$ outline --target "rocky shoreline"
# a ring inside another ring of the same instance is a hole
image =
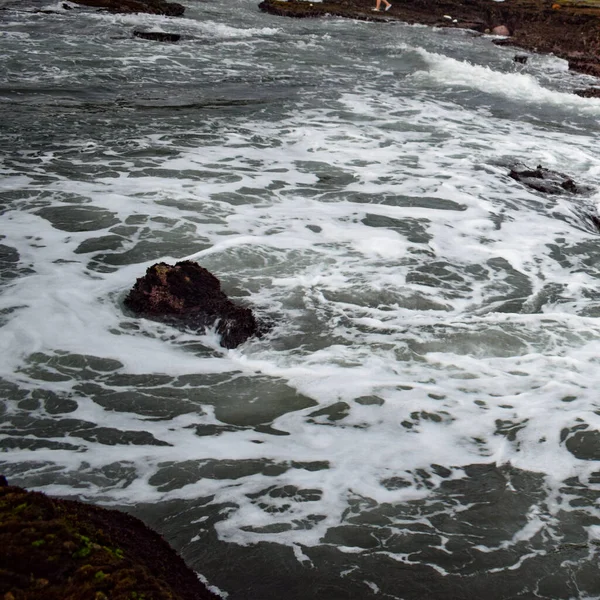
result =
[[[570,70],[600,78],[600,0],[584,0],[577,2],[562,0],[440,0],[393,0],[390,11],[374,12],[375,0],[345,0],[314,2],[307,0],[262,0],[258,6],[260,10],[274,15],[298,18],[314,18],[332,16],[371,21],[388,22],[399,21],[436,27],[469,29],[479,34],[491,33],[497,36],[492,42],[499,45],[506,45],[537,53],[550,53],[567,61]],[[177,17],[184,15],[185,7],[179,3],[162,0],[72,0],[65,7],[76,4],[117,13],[143,12]],[[600,86],[574,92],[586,97],[600,97]],[[151,38],[159,41],[175,41],[176,33],[169,39]]]
[[[206,588],[195,573],[162,537],[139,520],[123,512],[103,508],[77,501],[62,499],[8,485],[4,477],[0,475],[0,541],[2,548],[0,555],[0,598],[10,600],[218,600],[218,596]]]
[[[392,0],[392,8],[386,12],[373,12],[375,0],[341,0],[334,2],[327,0],[317,3],[302,1],[263,0],[259,6],[262,11],[282,16],[295,17],[322,17],[327,15],[372,21],[400,21],[440,27],[469,29],[479,33],[498,33],[503,30],[497,28],[506,28],[504,37],[495,39],[494,43],[513,46],[536,53],[551,53],[568,61],[570,70],[600,77],[600,3],[580,3],[547,2],[528,0],[507,0],[503,2],[488,0]]]

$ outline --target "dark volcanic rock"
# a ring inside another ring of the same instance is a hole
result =
[[[216,600],[217,596],[206,589],[195,574],[161,536],[144,525],[139,519],[115,510],[109,510],[75,501],[57,499],[38,492],[29,492],[21,488],[7,485],[3,477],[0,486],[0,598],[8,600],[130,600],[134,598],[152,600]]]
[[[158,31],[148,31],[134,30],[132,36],[148,40],[163,42],[167,42],[174,43],[179,41],[182,35],[178,34],[170,33]]]
[[[600,65],[594,57],[587,56],[589,57],[570,57],[568,61],[569,69],[592,76],[599,77],[600,75]]]
[[[561,173],[543,168],[540,164],[534,169],[521,165],[512,168],[509,174],[510,177],[535,190],[551,194],[580,193],[584,191],[577,186],[571,178]]]
[[[385,21],[398,20],[391,17],[391,11],[387,12],[383,11],[375,12],[371,10],[375,3],[362,2],[364,3],[342,1],[340,2],[333,2],[326,0],[323,2],[291,1],[291,2],[275,0],[265,0],[258,5],[260,10],[276,15],[300,18],[305,18],[329,16],[333,16],[346,17],[361,20],[376,21]]]
[[[180,4],[172,2],[167,2],[163,0],[71,0],[74,2],[82,5],[104,9],[110,12],[119,13],[144,13],[157,14],[169,16],[182,16],[185,11],[185,7]]]
[[[600,98],[600,88],[586,88],[588,89],[576,90],[574,92],[575,94],[586,98]]]
[[[215,324],[217,333],[221,335],[221,346],[233,349],[258,332],[258,325],[250,309],[235,305],[221,290],[219,280],[208,271],[193,261],[181,261],[174,266],[163,263],[158,263],[148,268],[145,275],[138,279],[126,298],[125,303],[135,314],[166,321],[172,324],[180,324],[202,331]]]
[[[600,232],[600,217],[596,214],[590,211],[584,214],[584,221],[588,222],[591,226],[592,230],[597,233]]]
[[[592,460],[596,461],[600,460],[600,432],[593,430],[576,431],[565,429],[561,433],[561,438],[566,440],[565,445],[569,452],[577,458],[581,460]]]

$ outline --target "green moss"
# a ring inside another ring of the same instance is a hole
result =
[[[91,549],[88,547],[83,547],[79,549],[79,550],[72,554],[73,558],[83,558],[91,554]]]
[[[76,534],[76,536],[82,543],[81,547],[77,551],[72,554],[73,558],[83,558],[89,556],[93,550],[97,549],[101,549],[102,547],[95,543],[87,536],[79,534]]]
[[[159,537],[152,537],[142,523],[136,524],[129,516],[80,503],[52,498],[37,492],[31,492],[12,486],[0,486],[0,582],[11,582],[6,586],[0,585],[0,600],[63,600],[67,598],[83,600],[182,600],[172,587],[174,579],[170,577],[172,570],[164,565],[177,567],[176,561],[169,562],[170,555],[158,558],[145,550],[163,542]],[[196,593],[184,597],[200,599],[214,597],[203,589]]]
[[[103,546],[102,549],[109,553],[111,556],[117,559],[123,559],[124,557],[124,553],[122,549],[118,548],[111,548],[107,546]]]

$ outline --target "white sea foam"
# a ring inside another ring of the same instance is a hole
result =
[[[525,509],[516,529],[500,540],[472,543],[473,554],[497,554],[526,545],[531,550],[494,568],[513,569],[543,552],[534,540],[556,527],[561,511],[576,511],[560,488],[571,477],[595,487],[596,461],[576,456],[565,435],[600,429],[596,388],[600,330],[597,320],[597,236],[577,219],[589,201],[579,196],[547,196],[527,189],[507,175],[512,161],[546,165],[594,187],[600,182],[600,163],[592,130],[598,103],[543,88],[531,74],[505,73],[406,45],[393,57],[415,62],[416,73],[397,77],[395,62],[375,66],[356,51],[356,81],[344,66],[329,73],[335,85],[318,94],[295,90],[281,101],[219,112],[195,108],[168,122],[165,113],[141,117],[133,131],[107,129],[118,111],[101,121],[106,130],[77,132],[50,148],[16,148],[3,164],[1,190],[7,199],[0,244],[19,253],[19,259],[2,265],[16,273],[1,281],[0,377],[17,388],[6,409],[6,420],[28,412],[28,418],[67,423],[66,429],[21,436],[77,447],[16,447],[1,457],[18,481],[56,493],[124,504],[207,498],[224,513],[215,527],[222,540],[243,544],[270,541],[291,545],[299,562],[310,562],[305,548],[321,544],[329,532],[378,507],[397,507],[386,525],[401,531],[411,523],[430,528],[429,512],[452,482],[470,481],[467,465],[490,465],[544,476],[543,502]],[[222,279],[224,290],[271,321],[271,330],[233,350],[222,350],[213,331],[199,336],[126,314],[122,296],[151,263],[187,258],[195,259]],[[181,21],[180,26],[218,44],[237,39],[277,55],[279,28],[257,27],[251,16],[246,24]],[[143,67],[174,78],[161,59],[168,52],[176,71],[194,78],[197,67],[174,46],[160,54],[127,50],[115,64],[131,75]],[[489,100],[475,106],[457,101],[457,88],[524,104],[536,119],[495,116]],[[122,434],[148,434],[159,443],[110,443],[68,427],[68,418]],[[76,403],[68,414],[20,407],[21,398],[38,390]],[[290,36],[299,48],[336,44],[331,28],[349,33],[339,22]],[[229,55],[208,74],[255,77],[257,68],[246,56]],[[166,25],[165,18],[93,16],[114,25]],[[281,67],[288,79],[302,83],[314,67],[295,63]],[[443,507],[458,521],[472,500],[451,498]],[[409,566],[419,561],[410,552],[376,550]],[[191,542],[208,526],[200,519],[186,526]],[[564,124],[541,125],[547,111],[557,109]],[[330,541],[348,554],[361,554],[361,545]],[[82,210],[80,228],[63,215]],[[363,35],[368,26],[352,23],[350,32]],[[133,476],[109,475],[116,464]],[[439,573],[449,573],[433,560],[427,563]],[[402,514],[404,506],[419,506],[413,515]],[[369,579],[367,585],[375,593],[382,586]],[[598,537],[593,525],[585,535]]]
[[[452,87],[476,89],[481,92],[500,95],[525,104],[538,103],[544,103],[557,105],[566,110],[577,110],[596,115],[600,110],[600,103],[598,99],[583,98],[573,94],[548,89],[540,85],[534,75],[523,73],[505,73],[499,72],[487,66],[478,65],[429,52],[423,49],[418,49],[419,54],[427,61],[430,68],[426,71],[416,72],[413,76],[424,82],[430,80],[443,87]]]
[[[189,34],[200,35],[204,38],[216,38],[224,40],[231,39],[252,39],[262,36],[271,36],[281,33],[281,29],[272,27],[236,27],[222,22],[211,20],[200,21],[184,17],[172,17],[140,13],[130,14],[117,14],[95,13],[94,18],[99,20],[108,21],[119,25],[136,26],[147,26],[170,29]]]

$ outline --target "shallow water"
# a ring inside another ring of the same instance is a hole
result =
[[[592,80],[569,72],[562,59],[531,55],[527,66],[513,63],[514,52],[470,32],[336,19],[296,20],[261,14],[254,1],[186,2],[186,17],[124,16],[30,0],[4,3],[0,16],[0,318],[1,470],[13,484],[123,508],[160,530],[198,572],[230,599],[416,599],[600,598],[598,559],[600,540],[600,403],[597,396],[600,325],[598,234],[584,216],[597,208],[600,173],[597,139],[600,101],[569,94]],[[213,333],[199,336],[130,315],[122,298],[150,264],[193,258],[220,278],[228,295],[274,325],[268,334],[227,352]],[[588,195],[549,196],[529,190],[507,176],[515,161],[557,169],[594,190]],[[181,33],[179,44],[162,44],[131,38],[134,27]]]

